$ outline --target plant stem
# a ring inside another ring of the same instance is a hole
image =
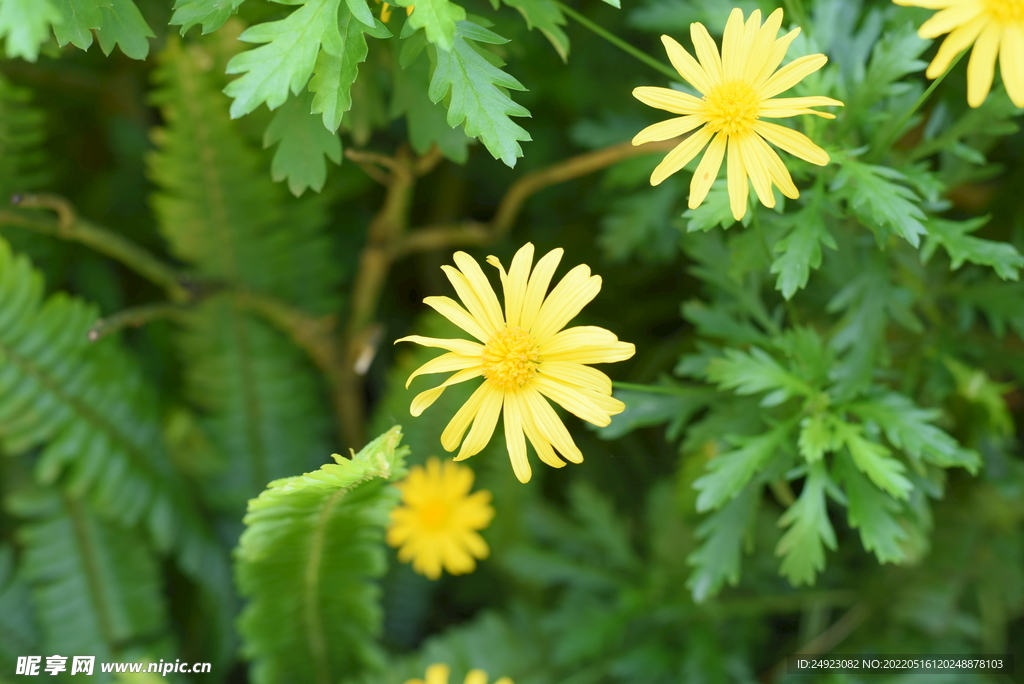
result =
[[[554,2],[564,12],[585,27],[615,46],[675,81],[679,81],[681,77],[669,66],[651,57],[569,7],[558,0]]]

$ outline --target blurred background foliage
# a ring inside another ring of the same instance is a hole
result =
[[[803,196],[732,221],[723,184],[697,210],[686,210],[687,172],[651,188],[647,178],[667,147],[631,148],[628,139],[658,116],[629,95],[636,85],[667,85],[665,77],[604,39],[601,27],[663,63],[662,32],[684,41],[694,20],[719,37],[731,6],[708,0],[630,0],[625,7],[549,0],[423,0],[412,13],[351,0],[0,0],[0,196],[12,198],[0,215],[0,682],[13,680],[18,655],[82,654],[105,660],[210,661],[209,682],[399,684],[437,661],[452,665],[454,682],[474,666],[523,684],[646,684],[786,681],[784,657],[792,653],[1013,654],[1024,668],[1024,472],[1018,424],[1024,407],[1024,257],[1024,141],[1017,111],[999,87],[978,110],[965,106],[965,63],[928,94],[922,70],[937,47],[915,35],[927,13],[874,0],[791,0],[786,20],[804,28],[789,57],[824,51],[831,63],[795,90],[844,100],[836,121],[798,122],[834,159],[825,169],[786,159]],[[605,288],[580,319],[637,344],[636,358],[610,370],[628,410],[600,431],[566,420],[587,461],[559,471],[539,467],[528,486],[513,478],[501,435],[469,463],[498,512],[485,536],[493,553],[472,575],[431,582],[398,563],[382,541],[395,478],[440,451],[439,432],[472,388],[453,387],[421,419],[411,419],[405,378],[434,352],[390,345],[401,335],[460,336],[420,303],[425,295],[450,293],[439,268],[456,248],[507,259],[526,240],[595,269]],[[1006,675],[801,675],[801,681],[1006,682]],[[739,7],[771,12],[776,4],[743,0]],[[320,467],[377,437],[356,457]]]

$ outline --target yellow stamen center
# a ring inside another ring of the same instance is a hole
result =
[[[987,0],[986,5],[986,11],[994,21],[1004,25],[1016,23],[1024,23],[1024,0]]]
[[[418,513],[419,513],[420,524],[426,529],[435,530],[441,529],[447,525],[449,514],[449,506],[441,501],[429,501],[419,507]]]
[[[504,389],[518,389],[531,380],[536,373],[539,361],[539,354],[535,340],[529,333],[518,327],[507,327],[494,334],[484,346],[482,354],[482,366],[484,378]]]
[[[712,132],[723,132],[729,135],[743,134],[750,131],[758,117],[758,111],[761,100],[748,82],[743,80],[723,82],[706,94],[703,99],[706,103],[704,115],[707,121],[707,128]]]

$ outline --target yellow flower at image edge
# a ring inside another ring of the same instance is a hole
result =
[[[921,38],[932,39],[944,34],[948,34],[926,72],[927,77],[933,79],[945,72],[954,57],[974,43],[967,69],[968,103],[971,107],[979,107],[988,95],[994,78],[995,66],[998,56],[1003,81],[1012,102],[1018,107],[1024,107],[1024,0],[893,0],[897,4],[940,10],[921,26],[918,33]]]
[[[529,482],[532,473],[526,450],[527,437],[543,462],[558,469],[566,464],[559,456],[578,464],[584,457],[546,397],[583,420],[605,427],[626,406],[612,396],[611,380],[605,374],[585,364],[620,362],[633,356],[634,345],[619,341],[611,331],[590,325],[562,329],[599,292],[602,280],[585,265],[576,266],[548,293],[548,287],[564,251],[556,248],[540,259],[530,274],[535,249],[529,242],[516,253],[507,273],[497,258],[489,255],[487,262],[499,270],[504,293],[504,311],[480,266],[466,253],[456,252],[453,259],[458,267],[442,266],[465,308],[449,297],[428,297],[423,301],[479,341],[410,336],[399,339],[449,351],[411,373],[406,387],[417,375],[455,371],[445,382],[414,397],[410,413],[418,417],[448,386],[483,376],[483,382],[450,421],[441,436],[442,446],[451,453],[462,443],[456,462],[480,452],[492,437],[499,416],[503,411],[506,442],[514,473],[521,482]]]
[[[425,681],[417,678],[407,680],[404,684],[448,684],[450,670],[448,666],[443,664],[433,664],[427,668]],[[478,669],[474,669],[467,674],[464,680],[464,684],[487,684],[488,678],[487,673]],[[513,684],[513,681],[508,677],[502,677],[494,682],[494,684]]]
[[[671,62],[680,75],[704,96],[700,98],[663,87],[640,87],[633,90],[633,96],[650,106],[684,116],[645,127],[632,141],[634,145],[669,139],[695,131],[667,155],[651,175],[651,184],[657,185],[681,169],[707,147],[690,183],[689,208],[696,209],[703,201],[717,177],[726,154],[728,190],[733,217],[739,221],[747,212],[748,176],[759,199],[766,207],[775,207],[772,185],[777,186],[786,197],[795,199],[800,195],[785,165],[768,143],[820,167],[829,163],[829,155],[800,132],[763,120],[810,114],[833,119],[833,114],[809,109],[816,106],[843,106],[842,102],[826,97],[775,98],[827,63],[826,56],[818,54],[801,57],[777,70],[799,28],[777,39],[784,11],[777,9],[761,24],[761,11],[754,10],[745,24],[741,9],[732,10],[723,35],[721,54],[703,24],[691,23],[691,34],[698,60],[669,36],[661,36]]]
[[[490,549],[477,531],[486,528],[494,516],[494,509],[490,506],[491,494],[486,489],[469,494],[475,476],[470,468],[449,462],[443,464],[436,458],[430,458],[425,467],[413,466],[405,479],[396,485],[402,493],[402,504],[392,510],[386,539],[389,545],[398,548],[398,559],[403,562],[412,561],[413,570],[432,579],[439,579],[442,568],[454,575],[472,572],[476,566],[475,559],[485,559]]]

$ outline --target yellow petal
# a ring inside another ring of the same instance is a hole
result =
[[[460,270],[467,278],[484,312],[481,322],[488,321],[497,329],[504,327],[505,322],[501,307],[494,291],[477,261],[465,252],[458,251],[453,254],[453,259]]]
[[[781,64],[790,45],[800,33],[800,28],[796,28],[775,41],[768,53],[768,58],[762,66],[752,84],[755,90],[760,89],[769,78],[773,75],[780,64]]]
[[[503,403],[503,393],[495,388],[488,386],[488,391],[484,394],[481,405],[470,430],[455,460],[460,461],[468,458],[478,453],[485,447],[492,437]]]
[[[649,126],[637,133],[632,141],[632,145],[639,145],[649,142],[667,140],[684,134],[696,128],[704,123],[704,119],[700,116],[690,115],[667,120]]]
[[[519,326],[521,313],[528,283],[530,269],[532,265],[534,254],[534,247],[531,243],[527,243],[514,254],[509,273],[506,275],[497,258],[489,256],[487,261],[500,268],[504,293],[506,322],[508,326],[513,327]]]
[[[424,298],[423,302],[435,310],[463,330],[485,343],[489,337],[477,320],[456,302],[449,297],[441,296],[433,296]]]
[[[728,158],[727,163],[727,185],[732,215],[738,221],[742,219],[746,212],[749,188],[747,178],[747,174],[735,139],[730,139],[727,149]]]
[[[744,167],[750,179],[759,200],[764,206],[772,209],[775,205],[775,199],[772,190],[771,176],[766,163],[761,157],[760,150],[751,143],[752,139],[758,137],[755,133],[750,135],[734,138],[730,143],[737,148]]]
[[[605,329],[593,326],[577,326],[559,332],[540,348],[541,356],[544,361],[564,361],[584,364],[605,363],[613,363],[631,358],[635,352],[634,344],[619,341],[614,334]]]
[[[427,668],[426,675],[426,684],[448,684],[449,673],[450,671],[448,666],[443,664],[433,664]]]
[[[744,78],[752,82],[756,79],[763,65],[770,57],[780,29],[783,17],[783,10],[779,8],[770,14],[763,26],[758,30],[746,61],[746,66],[744,72]]]
[[[755,9],[750,15],[746,21],[743,28],[743,35],[738,56],[740,65],[739,70],[740,78],[745,78],[747,73],[751,68],[751,53],[755,45],[761,25],[761,13],[759,9]]]
[[[438,540],[445,569],[452,575],[468,574],[475,569],[476,563],[473,557],[453,539],[451,535],[444,535]]]
[[[762,102],[757,116],[769,118],[783,118],[806,114],[813,114],[825,118],[836,118],[833,114],[808,108],[818,106],[844,106],[843,102],[822,96],[813,96],[811,97],[781,98],[775,98]]]
[[[600,290],[602,282],[600,276],[591,276],[589,266],[582,264],[573,268],[553,289],[542,305],[530,330],[538,345],[542,345],[559,331],[591,301]]]
[[[579,363],[560,361],[544,361],[539,366],[538,373],[544,374],[562,382],[577,385],[599,393],[612,394],[612,382],[606,374],[598,370]]]
[[[493,683],[495,684],[514,684],[512,679],[508,677],[503,677],[498,680]]]
[[[762,98],[768,99],[793,87],[810,74],[824,66],[828,58],[822,54],[814,54],[798,58],[780,69],[760,87],[759,93]]]
[[[451,353],[446,353],[427,362],[415,370],[408,378],[405,387],[408,388],[414,378],[421,375],[462,370],[468,368],[472,367],[481,363],[480,357],[472,357]]]
[[[969,22],[985,11],[982,3],[966,2],[960,2],[938,12],[931,17],[920,26],[918,34],[921,38],[932,39],[949,32],[960,26]]]
[[[701,93],[708,93],[712,87],[711,81],[703,68],[678,42],[666,35],[662,35],[661,39],[672,65],[682,77]]]
[[[813,164],[821,166],[828,164],[829,160],[828,154],[800,132],[766,121],[760,120],[754,123],[754,131],[759,134],[769,142],[789,153]]]
[[[443,498],[454,501],[463,500],[468,494],[471,489],[474,478],[474,474],[471,468],[461,466],[452,462],[444,462],[442,466],[440,484],[440,494]]]
[[[712,134],[706,126],[694,132],[685,140],[673,149],[659,164],[652,174],[650,181],[653,186],[658,185],[667,178],[681,169],[695,157],[701,151],[711,138]]]
[[[487,674],[483,670],[475,669],[468,672],[465,678],[464,684],[487,684]]]
[[[951,32],[943,42],[926,71],[926,77],[933,79],[945,72],[956,55],[971,45],[980,34],[987,24],[985,17],[979,16]]]
[[[445,349],[445,350],[466,356],[482,356],[483,348],[482,344],[460,339],[446,339],[432,338],[415,335],[411,335],[395,340],[395,343],[402,342],[413,342],[428,347]]]
[[[695,209],[703,202],[717,177],[722,163],[728,137],[725,133],[720,132],[714,137],[698,165],[691,180],[688,204],[689,209]]]
[[[703,24],[695,22],[690,25],[691,38],[699,61],[712,82],[719,83],[724,79],[721,59],[716,45]]]
[[[632,92],[633,96],[648,106],[678,114],[687,115],[701,113],[704,109],[705,105],[702,100],[691,95],[663,87],[644,86],[635,88]]]
[[[786,197],[793,199],[799,198],[799,193],[786,166],[778,155],[760,136],[755,134],[751,138],[751,144],[760,149],[762,158],[765,162],[773,183],[777,186]]]
[[[974,45],[967,68],[968,104],[975,108],[982,104],[990,91],[994,75],[996,62],[1002,30],[998,24],[991,23],[980,35]]]
[[[582,389],[573,387],[544,376],[538,375],[533,378],[531,385],[539,392],[578,417],[600,427],[606,426],[611,423],[610,416],[621,412],[626,407],[619,400]]]
[[[920,7],[928,9],[942,9],[957,3],[962,2],[962,0],[892,0],[895,4],[903,6],[911,6]]]
[[[1000,59],[1002,79],[1012,102],[1018,107],[1024,108],[1024,29],[1019,25],[1005,26],[1001,44]]]
[[[563,250],[557,247],[539,260],[530,277],[525,296],[520,319],[520,327],[528,330],[532,328],[538,312],[542,305],[551,280],[563,254]]]
[[[530,412],[541,435],[547,441],[566,459],[574,463],[579,463],[583,462],[583,456],[566,428],[546,399],[537,390],[527,386],[521,394],[526,410]]]
[[[459,445],[463,435],[477,415],[483,402],[484,397],[494,390],[484,381],[472,394],[468,400],[464,403],[450,420],[442,433],[440,440],[443,447],[446,451],[451,452]]]
[[[741,62],[744,32],[743,11],[735,7],[730,14],[723,34],[722,47],[723,72],[726,80],[735,80],[741,77],[744,66]]]
[[[484,539],[478,534],[472,531],[468,531],[459,535],[459,540],[466,550],[473,556],[478,559],[486,559],[489,555],[489,547]]]
[[[463,370],[456,373],[443,383],[437,387],[420,393],[413,400],[410,409],[411,416],[418,416],[427,408],[434,403],[447,387],[482,375],[482,369],[478,367]]]
[[[506,442],[512,466],[517,479],[523,483],[527,483],[531,479],[532,471],[527,456],[524,431],[523,433],[521,412],[516,405],[516,410],[511,410],[512,407],[507,407],[503,413]]]
[[[533,414],[522,393],[514,394],[513,400],[522,419],[523,428],[526,435],[542,462],[552,467],[559,468],[566,466],[565,462],[558,457],[549,441],[544,437]]]

